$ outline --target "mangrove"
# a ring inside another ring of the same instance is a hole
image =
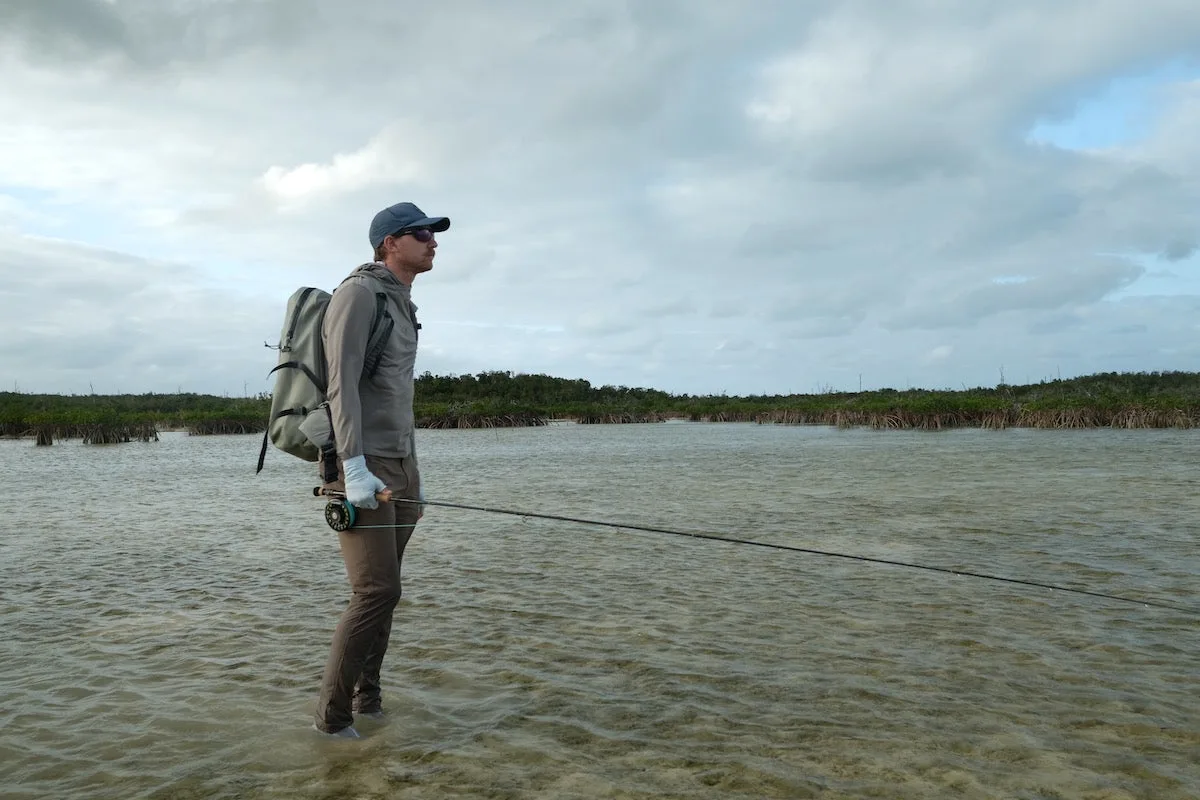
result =
[[[415,379],[417,426],[430,429],[467,429],[540,426],[556,420],[587,424],[650,424],[672,420],[871,428],[879,430],[944,430],[958,428],[1135,429],[1200,427],[1200,372],[1106,373],[1020,385],[935,390],[886,388],[868,391],[746,396],[672,394],[655,389],[592,385],[589,381],[532,374],[501,372],[439,376],[427,372]],[[233,398],[192,393],[120,395],[65,395],[0,392],[0,437],[34,438],[41,445],[72,439],[98,443],[157,440],[159,431],[174,430],[196,435],[249,434],[265,431],[271,395]]]

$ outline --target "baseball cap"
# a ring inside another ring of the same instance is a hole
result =
[[[449,228],[450,220],[446,217],[429,217],[412,202],[401,202],[378,212],[372,220],[369,231],[370,245],[376,249],[387,236],[405,229],[427,227],[436,232],[442,232]]]

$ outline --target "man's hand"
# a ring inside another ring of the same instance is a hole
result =
[[[343,461],[346,497],[348,501],[357,508],[372,509],[378,508],[377,493],[386,490],[387,486],[366,467],[365,456],[360,455]]]

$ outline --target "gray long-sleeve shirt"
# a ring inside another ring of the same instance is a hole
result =
[[[413,398],[413,375],[417,349],[416,308],[410,300],[410,287],[403,284],[379,262],[360,266],[334,291],[325,315],[322,331],[328,378],[327,394],[338,455],[343,460],[360,455],[391,457],[415,457]],[[388,297],[387,309],[396,324],[384,348],[377,372],[369,378],[362,375],[366,348],[376,310],[376,292],[384,292]]]

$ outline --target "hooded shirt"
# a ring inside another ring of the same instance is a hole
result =
[[[360,455],[400,458],[415,457],[413,400],[414,394],[414,368],[418,342],[416,308],[411,299],[411,287],[403,284],[380,262],[361,265],[332,293],[322,327],[328,381],[327,396],[338,456],[343,460]],[[370,378],[362,373],[372,323],[376,315],[376,292],[386,293],[388,312],[394,321],[394,327],[384,346],[378,368]]]

